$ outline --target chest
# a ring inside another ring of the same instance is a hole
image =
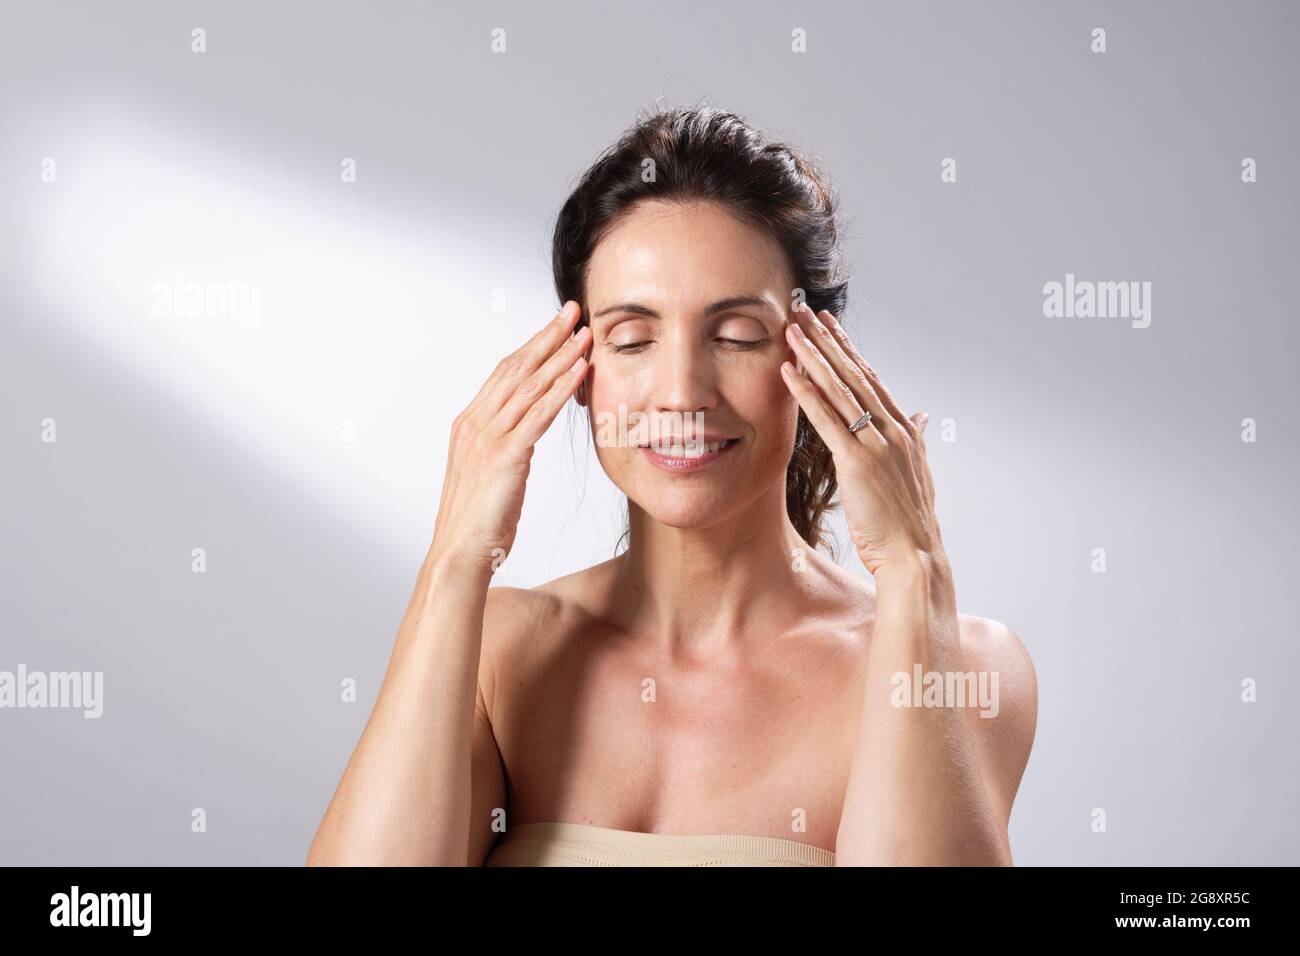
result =
[[[833,848],[861,716],[862,647],[856,641],[822,635],[773,643],[769,652],[735,654],[703,664],[673,662],[647,648],[585,636],[559,643],[539,642],[499,673],[494,729],[506,769],[509,822],[567,821],[641,832],[759,834]]]

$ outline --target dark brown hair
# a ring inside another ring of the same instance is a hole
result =
[[[733,113],[705,105],[688,108],[659,109],[644,115],[589,167],[561,209],[554,229],[552,257],[555,287],[561,302],[573,299],[582,306],[581,324],[587,322],[586,277],[591,256],[602,238],[643,199],[676,202],[714,201],[772,237],[784,251],[795,283],[814,312],[825,309],[840,317],[846,306],[848,285],[839,248],[835,197],[812,161],[784,143],[768,142],[760,131]],[[788,515],[801,537],[813,547],[831,544],[823,519],[838,486],[830,452],[800,409],[793,453],[787,468],[786,493]]]

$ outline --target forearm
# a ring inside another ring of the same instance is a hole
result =
[[[837,865],[981,865],[1010,863],[1009,850],[987,797],[976,746],[963,709],[951,706],[895,705],[895,674],[904,674],[910,686],[917,663],[924,673],[955,674],[963,671],[954,588],[945,556],[877,571],[877,616],[870,644],[859,733],[837,837]]]
[[[395,641],[393,653],[370,718],[340,782],[309,852],[308,865],[465,865],[468,852],[471,788],[471,744],[487,580],[458,570],[455,562],[440,560],[431,554],[424,562]]]

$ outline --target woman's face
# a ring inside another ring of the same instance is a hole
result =
[[[645,200],[597,245],[589,264],[586,292],[589,322],[593,330],[589,376],[579,400],[589,404],[598,457],[604,470],[629,499],[658,521],[679,528],[707,527],[741,513],[783,476],[793,450],[798,409],[779,372],[782,361],[795,359],[784,337],[793,282],[783,251],[772,239],[713,203],[674,204]],[[729,441],[718,451],[699,442]],[[643,447],[656,440],[662,445],[683,447]]]

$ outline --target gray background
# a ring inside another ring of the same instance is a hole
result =
[[[0,862],[47,864],[299,864],[369,712],[435,518],[449,425],[497,360],[552,315],[548,230],[576,175],[646,107],[709,100],[818,155],[840,191],[853,273],[849,328],[908,411],[930,411],[929,450],[961,610],[1007,622],[1030,648],[1040,681],[1039,731],[1010,826],[1018,864],[1251,864],[1300,862],[1295,609],[1297,130],[1297,5],[1286,3],[893,3],[421,4],[4,3],[0,35],[0,483],[0,669],[104,671],[105,713],[0,709]],[[599,468],[576,415],[565,415],[539,445],[517,546],[497,581],[528,587],[611,556],[622,525],[621,500]],[[1083,279],[1151,281],[1153,323],[1043,317],[1042,286],[1069,271]],[[180,273],[186,281],[259,283],[261,324],[153,316],[150,289]],[[958,183],[939,183],[939,161],[957,158]],[[358,183],[340,183],[342,158],[357,158]],[[1259,182],[1239,181],[1244,156],[1258,160]],[[194,26],[207,29],[208,53],[189,52]],[[1108,30],[1108,53],[1089,52],[1095,26]],[[507,53],[489,52],[491,28],[506,29]],[[808,53],[789,52],[794,27],[808,31]],[[1258,420],[1258,443],[1240,441],[1242,418]],[[206,548],[208,572],[190,572],[192,548]],[[1258,680],[1258,703],[1239,701],[1245,677]],[[339,701],[344,678],[358,681],[358,702]],[[1107,549],[1108,572],[1090,571],[1094,547]],[[935,440],[944,418],[956,421],[956,442]],[[190,832],[194,807],[207,811],[207,833]],[[1107,810],[1107,833],[1090,831],[1094,807]],[[40,442],[45,417],[57,420],[58,442]],[[44,158],[57,160],[57,183],[40,181]],[[340,440],[342,418],[356,421],[356,442]]]

